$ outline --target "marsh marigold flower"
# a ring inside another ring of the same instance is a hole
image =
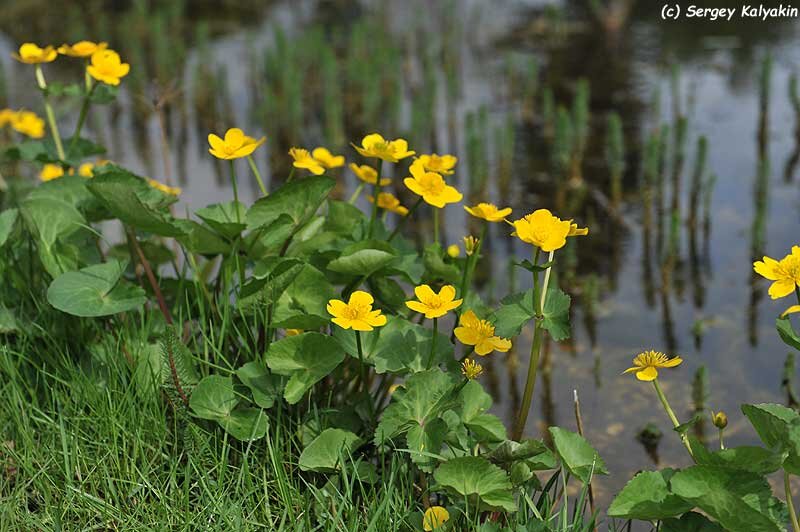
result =
[[[501,222],[512,213],[512,209],[508,208],[498,209],[498,207],[490,203],[480,203],[472,207],[464,206],[464,209],[470,214],[475,217],[483,219],[490,222]]]
[[[87,162],[80,165],[78,169],[78,175],[87,178],[92,178],[94,175],[93,170],[94,172],[95,163]]]
[[[166,194],[174,196],[179,196],[183,190],[178,187],[172,187],[162,183],[154,179],[148,178],[147,182],[151,187],[160,191]]]
[[[466,235],[468,236],[463,237],[465,252],[467,256],[471,256],[475,251],[480,240],[480,239],[474,237],[470,235]]]
[[[378,195],[378,207],[402,216],[406,216],[410,210],[400,204],[400,200],[391,193],[381,192]],[[371,194],[368,198],[370,203],[374,203],[374,198]]]
[[[32,138],[42,138],[45,134],[45,124],[44,120],[31,111],[25,111],[23,110],[16,113],[11,123],[12,127],[16,131]]]
[[[438,318],[461,305],[463,299],[455,299],[456,291],[452,285],[446,285],[441,288],[438,294],[434,292],[429,285],[420,285],[415,288],[415,294],[418,300],[411,300],[406,302],[406,306],[414,311],[424,314],[427,319]]]
[[[481,365],[471,359],[465,359],[462,363],[462,373],[467,379],[472,380],[478,377],[483,373],[483,369]]]
[[[579,228],[577,223],[573,223],[570,219],[570,230],[567,236],[570,237],[581,236],[585,236],[589,234],[589,228]]]
[[[349,167],[360,180],[368,184],[376,185],[377,175],[377,171],[369,165],[358,165],[354,163],[350,163]],[[391,183],[391,179],[387,178],[380,178],[380,185],[381,187],[389,185]]]
[[[229,128],[225,134],[224,139],[212,133],[208,135],[208,140],[210,147],[209,152],[217,158],[227,160],[240,158],[249,156],[262,144],[266,141],[265,136],[257,140],[244,134],[242,130],[238,128]]]
[[[53,46],[47,46],[42,48],[33,43],[25,43],[20,46],[18,53],[12,53],[12,56],[19,61],[28,64],[37,64],[51,62],[55,60],[58,54]]]
[[[44,165],[39,175],[40,180],[45,182],[60,178],[60,177],[64,176],[64,169],[60,165],[48,163]]]
[[[513,225],[515,230],[512,234],[524,242],[535,245],[543,251],[548,252],[554,251],[564,246],[571,229],[571,221],[563,220],[553,215],[548,209],[539,209],[521,219],[514,221]]]
[[[367,135],[363,138],[360,147],[353,144],[353,146],[363,157],[374,157],[389,162],[395,163],[402,159],[406,158],[415,154],[415,152],[408,150],[408,145],[407,141],[403,139],[389,140],[384,139],[380,134],[375,133]]]
[[[288,153],[294,159],[293,166],[296,168],[305,169],[310,171],[316,175],[320,175],[324,173],[325,169],[322,164],[314,158],[312,156],[308,150],[302,148],[292,147]]]
[[[489,321],[479,319],[472,310],[468,310],[459,317],[459,326],[454,329],[455,336],[462,343],[466,345],[474,346],[476,355],[484,356],[489,354],[493,351],[504,352],[509,351],[512,346],[511,341],[494,335],[495,327]]]
[[[87,72],[95,79],[106,84],[116,86],[120,84],[121,78],[125,77],[130,71],[130,65],[122,62],[118,53],[113,50],[107,49],[100,49],[91,54],[91,63],[87,68]]]
[[[404,179],[404,184],[413,192],[421,196],[426,203],[438,208],[443,208],[446,204],[460,202],[463,196],[456,188],[446,184],[443,178],[440,174],[432,172],[427,172],[421,164],[416,162],[410,166],[410,171],[413,177],[408,177]]]
[[[312,152],[312,157],[325,168],[330,169],[341,167],[345,165],[345,157],[342,155],[333,155],[327,148],[321,147],[317,147]]]
[[[356,331],[371,331],[375,327],[379,327],[385,325],[387,320],[381,313],[380,309],[373,310],[372,307],[374,300],[371,294],[363,291],[356,291],[351,294],[347,303],[341,300],[336,299],[332,299],[328,302],[327,310],[333,317],[331,321],[344,329],[352,329]]]
[[[460,253],[460,247],[456,244],[452,244],[447,247],[446,251],[448,256],[455,259],[459,257]]]
[[[766,256],[763,257],[763,261],[757,261],[753,264],[755,272],[769,280],[773,281],[768,291],[771,298],[776,299],[790,295],[800,284],[800,246],[793,246],[791,252],[779,261]]]
[[[645,381],[652,381],[656,379],[658,375],[658,368],[670,368],[680,365],[683,360],[679,357],[669,358],[663,353],[651,350],[648,350],[637,355],[633,361],[633,366],[627,369],[622,373],[628,373],[635,372],[638,380]]]
[[[800,313],[800,305],[793,305],[788,308],[781,314],[781,318],[785,318],[787,316],[791,314],[798,313]]]
[[[0,128],[2,128],[12,124],[16,119],[17,115],[17,111],[7,108],[3,108],[5,109],[0,109]]]
[[[420,155],[416,160],[428,171],[448,175],[453,174],[453,170],[458,160],[454,155],[441,155],[433,154]]]
[[[429,532],[440,528],[451,518],[446,508],[439,506],[432,506],[425,510],[423,518],[423,530]]]
[[[84,58],[92,56],[96,51],[105,50],[108,46],[106,42],[102,42],[96,43],[91,41],[83,40],[70,45],[66,44],[61,45],[57,50],[59,54],[75,57]]]

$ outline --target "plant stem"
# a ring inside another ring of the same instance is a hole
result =
[[[434,208],[433,218],[434,222],[434,243],[438,244],[440,243],[439,232],[439,209],[435,207]]]
[[[379,160],[376,166],[376,177],[373,189],[373,204],[368,233],[368,237],[371,238],[374,232],[374,227],[378,213],[378,197],[380,190],[380,181],[381,177],[382,161]]]
[[[544,331],[542,327],[540,318],[544,300],[539,298],[539,282],[538,271],[534,270],[532,273],[533,281],[533,295],[532,299],[534,319],[534,336],[531,349],[528,372],[526,382],[523,398],[519,412],[513,428],[512,439],[519,441],[521,438],[526,424],[530,409],[534,392],[538,369],[541,347]],[[540,248],[536,247],[533,256],[533,264],[537,265],[539,260]],[[549,281],[549,276],[545,278]],[[546,294],[546,286],[544,292]]]
[[[405,220],[409,219],[416,210],[423,200],[421,196],[417,201],[409,210],[406,216],[400,218],[395,228],[390,235],[386,241],[389,242],[397,235],[404,224]]]
[[[797,517],[795,509],[791,492],[790,483],[790,477],[788,472],[784,470],[784,483],[785,493],[787,501],[787,506],[789,511],[791,523],[793,528],[794,532],[800,532],[800,524]]]
[[[426,365],[426,370],[430,369],[433,361],[436,348],[436,342],[438,334],[438,318],[433,318],[433,331],[431,343],[431,348],[429,356]]]
[[[156,297],[158,304],[167,324],[171,325],[173,321],[157,281],[151,267],[138,242],[136,235],[132,229],[126,228],[128,238],[138,257],[138,259],[145,271],[146,275]]]
[[[348,202],[348,203],[352,205],[356,202],[362,191],[365,185],[362,181],[356,188],[353,194],[350,198]]]
[[[366,375],[363,354],[363,350],[361,336],[359,331],[355,330],[356,342],[359,359],[359,378],[361,382],[361,387],[362,391],[366,389]]]
[[[236,215],[236,219],[237,223],[241,223],[240,215],[238,206],[239,204],[239,200],[237,182],[234,159],[230,159],[229,162],[233,192],[235,204],[234,208]]]
[[[261,191],[264,196],[268,196],[268,193],[254,159],[251,154],[247,158],[251,169],[255,176]]]
[[[61,139],[56,122],[54,113],[49,101],[49,97],[47,91],[47,84],[40,64],[35,65],[35,74],[39,88],[43,91],[43,95],[45,111],[59,158],[62,161],[66,159]]]
[[[719,430],[719,442],[720,450],[724,450],[725,449],[724,442],[724,435],[723,437],[724,430],[725,429],[721,428]]]
[[[675,428],[679,427],[680,424],[677,418],[659,384],[657,378],[652,381],[657,394],[662,404],[662,405]],[[687,437],[685,433],[681,433],[680,436],[682,441],[690,456],[694,459],[693,453]]]
[[[72,153],[75,148],[87,116],[91,101],[91,97],[98,84],[91,84],[91,80],[88,80],[87,91],[84,97],[78,120],[75,131],[72,138],[68,149],[68,153]]]

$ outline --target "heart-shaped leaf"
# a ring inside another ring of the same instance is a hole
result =
[[[84,317],[94,317],[110,315],[139,308],[146,302],[146,295],[142,289],[121,279],[127,263],[114,260],[106,263],[90,266],[77,271],[67,272],[54,279],[47,291],[47,299],[53,307],[72,315]]]
[[[285,375],[289,377],[284,393],[284,397],[289,404],[296,404],[308,390],[317,382],[326,376],[341,363],[345,355],[337,341],[332,337],[315,332],[309,332],[300,335],[287,337],[271,344],[266,354],[266,361],[271,370],[281,375]]]

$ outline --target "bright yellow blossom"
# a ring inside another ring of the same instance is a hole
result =
[[[51,62],[57,58],[58,53],[53,46],[47,46],[42,48],[33,43],[25,43],[20,46],[18,53],[12,53],[12,56],[19,61],[28,64],[35,64]]]
[[[0,128],[13,124],[16,119],[18,112],[8,108],[3,108],[5,109],[0,109]]]
[[[446,251],[449,257],[454,258],[455,258],[459,257],[460,253],[460,247],[456,244],[451,244],[451,245],[447,247]]]
[[[559,249],[566,244],[566,239],[570,232],[571,224],[570,220],[563,220],[553,215],[546,209],[539,209],[519,220],[512,222],[515,230],[512,234],[521,240],[539,247],[542,251],[549,252]]]
[[[440,174],[432,172],[427,172],[420,163],[416,162],[411,165],[410,170],[413,177],[408,177],[404,179],[404,184],[413,192],[421,196],[426,203],[438,208],[443,208],[446,204],[460,202],[463,196],[456,188],[446,184],[443,178]]]
[[[116,86],[120,84],[120,80],[128,74],[130,70],[130,65],[126,63],[122,63],[120,57],[117,52],[109,49],[97,49],[91,56],[91,63],[87,68],[87,72],[95,79],[106,84]]]
[[[78,169],[78,175],[88,178],[93,178],[93,171],[96,164],[89,162],[87,162],[80,165]]]
[[[585,236],[589,234],[589,228],[579,228],[577,224],[570,221],[570,229],[567,235],[569,237],[581,236]]]
[[[800,305],[793,305],[788,308],[781,314],[781,318],[785,318],[787,316],[791,314],[798,313],[800,313]]]
[[[244,134],[242,130],[238,128],[229,128],[225,134],[224,139],[214,134],[208,134],[208,140],[210,147],[209,152],[217,158],[222,159],[230,160],[249,156],[262,144],[266,141],[265,136],[257,140]]]
[[[96,51],[105,50],[108,46],[106,42],[102,42],[96,43],[91,41],[83,40],[70,45],[64,44],[57,49],[58,53],[69,56],[74,57],[84,58],[92,56]]]
[[[507,208],[499,209],[494,204],[481,202],[473,207],[464,206],[464,209],[471,215],[485,220],[491,222],[501,222],[512,213],[512,208]]]
[[[444,316],[448,312],[460,306],[463,299],[455,299],[456,291],[452,285],[446,285],[441,288],[438,294],[434,292],[429,285],[420,285],[415,288],[415,294],[418,300],[411,300],[406,302],[406,306],[412,310],[424,314],[427,319],[438,318]]]
[[[311,156],[308,150],[301,148],[293,147],[289,150],[289,154],[294,160],[293,165],[295,168],[306,169],[316,175],[320,175],[324,173],[325,169],[321,163]]]
[[[332,299],[328,302],[327,310],[333,317],[331,321],[344,329],[352,329],[356,331],[371,331],[375,327],[379,327],[385,325],[387,320],[382,314],[380,309],[371,309],[374,302],[373,296],[368,293],[363,291],[356,291],[351,294],[347,303],[341,300]]]
[[[681,357],[668,358],[664,353],[648,350],[637,355],[633,361],[633,367],[627,369],[622,373],[636,372],[637,379],[644,381],[652,381],[656,379],[658,375],[657,368],[670,368],[680,365],[682,361]]]
[[[438,155],[434,153],[429,155],[420,155],[417,159],[427,171],[448,175],[453,174],[453,169],[458,161],[457,157],[450,155]]]
[[[64,175],[64,169],[60,165],[48,163],[44,165],[39,175],[40,180],[45,182],[60,178]]]
[[[406,158],[415,154],[415,152],[408,150],[408,145],[407,141],[403,139],[389,140],[384,139],[380,134],[375,133],[367,135],[363,138],[360,147],[353,144],[353,146],[363,157],[374,157],[389,162],[395,163],[402,159]]]
[[[22,110],[17,112],[11,123],[12,127],[16,131],[32,138],[42,138],[45,134],[45,124],[44,120],[31,111],[26,111]]]
[[[429,532],[437,529],[441,527],[451,518],[446,508],[439,506],[432,506],[425,510],[423,521],[423,530]]]
[[[385,210],[395,213],[402,216],[406,216],[410,210],[400,204],[400,200],[391,193],[381,192],[378,195],[378,207]],[[374,203],[374,198],[371,194],[368,198],[370,203]]]
[[[467,256],[471,256],[477,248],[480,239],[474,237],[470,235],[466,235],[468,236],[463,237],[465,252]]]
[[[495,327],[489,321],[479,319],[472,310],[468,310],[461,315],[459,321],[459,326],[454,329],[454,333],[460,342],[466,345],[474,346],[476,355],[484,356],[489,354],[493,351],[504,352],[509,351],[512,346],[511,341],[494,335]]]
[[[166,194],[175,196],[179,196],[183,190],[178,187],[172,187],[162,183],[154,179],[149,178],[147,181],[150,186]]]
[[[333,155],[327,148],[321,147],[316,147],[312,153],[312,157],[320,164],[327,169],[331,169],[344,166],[345,161],[345,157],[341,155]]]
[[[789,254],[779,261],[766,256],[763,257],[763,261],[755,261],[754,266],[755,272],[773,282],[768,291],[769,294],[772,299],[777,299],[788,295],[795,291],[796,287],[800,287],[800,246],[795,245]]]
[[[369,165],[362,165],[360,166],[354,163],[350,163],[349,167],[360,180],[368,184],[375,185],[377,178],[377,171]],[[387,178],[380,178],[380,185],[381,187],[389,185],[391,183],[391,179]]]
[[[467,379],[472,380],[478,377],[483,373],[483,369],[481,365],[471,359],[465,359],[462,363],[462,373]]]

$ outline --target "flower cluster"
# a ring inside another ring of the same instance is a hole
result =
[[[89,63],[86,67],[86,71],[94,80],[115,86],[119,85],[122,78],[129,74],[130,64],[123,62],[117,52],[108,48],[108,44],[104,42],[97,43],[84,40],[71,45],[64,44],[57,48],[50,45],[42,47],[34,43],[23,43],[19,48],[18,52],[11,54],[15,59],[26,64],[38,65],[55,61],[59,54],[71,57],[89,59]]]
[[[16,110],[6,108],[0,110],[0,128],[9,126],[16,131],[31,138],[39,139],[45,136],[45,121],[33,112],[22,109]]]

